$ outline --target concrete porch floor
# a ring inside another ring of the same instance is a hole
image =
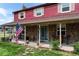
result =
[[[74,47],[66,45],[63,45],[59,48],[64,51],[73,52],[74,51]]]
[[[67,45],[62,45],[60,48],[60,50],[71,52],[75,51],[74,50],[74,47]],[[20,44],[29,45],[27,46],[38,48],[38,46],[36,42],[29,42],[29,44],[27,44],[23,41],[20,41],[19,39],[18,44]],[[44,43],[40,43],[39,47],[47,48],[51,48],[52,47],[48,44]],[[17,42],[13,40],[12,40],[12,42]]]

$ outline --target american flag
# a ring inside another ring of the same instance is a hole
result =
[[[21,25],[17,23],[16,26],[16,37],[18,37],[23,30],[24,29],[20,26]]]

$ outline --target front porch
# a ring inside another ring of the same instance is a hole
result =
[[[51,45],[49,44],[44,43],[40,43],[40,46],[37,45],[37,42],[29,42],[29,44],[26,44],[25,41],[20,41],[19,39],[18,44],[23,44],[27,46],[29,46],[35,48],[40,48],[38,47],[43,48],[49,48],[47,49],[51,48]],[[73,50],[75,49],[71,46],[67,45],[62,45],[60,48],[60,50],[71,52],[75,51]],[[15,43],[17,41],[13,41],[13,40],[11,41]]]
[[[71,46],[76,42],[79,41],[79,35],[78,37],[79,33],[79,26],[78,28],[79,23],[77,22],[72,22],[74,21],[70,22],[72,21],[63,22],[65,21],[61,22],[56,22],[52,23],[54,22],[50,23],[51,22],[47,23],[43,23],[30,25],[22,25],[24,30],[21,34],[19,38],[19,42],[23,44],[26,44],[27,39],[28,41],[29,39],[29,44],[26,45],[28,45],[34,47],[38,47],[38,44],[41,48],[42,47],[50,48],[51,47],[50,44],[51,40],[57,40],[55,39],[59,40],[60,44],[60,49],[63,50],[69,51],[73,51],[75,49]]]
[[[25,40],[27,40],[36,42],[40,44],[41,43],[50,43],[51,40],[59,39],[60,43],[60,47],[62,44],[67,45],[71,45],[75,42],[79,41],[78,39],[79,37],[78,36],[79,30],[78,26],[79,24],[77,23],[74,23],[70,24],[61,24],[57,25],[59,24],[47,25],[39,26],[41,25],[37,26],[37,25],[27,27],[26,25],[22,34],[21,32],[21,34],[19,38],[20,39],[27,41]],[[28,29],[25,29],[26,28]],[[76,28],[76,29],[75,30],[75,28]],[[23,37],[23,38],[22,39],[22,37]]]

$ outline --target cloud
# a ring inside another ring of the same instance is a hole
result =
[[[4,19],[0,19],[0,23],[4,21]]]
[[[4,8],[0,8],[0,14],[4,16],[7,16],[7,10]]]
[[[13,17],[10,17],[5,20],[7,22],[12,22],[13,21]]]
[[[0,17],[0,25],[11,22],[13,21],[13,17],[8,10],[4,8],[0,8],[0,15],[3,15],[1,16]],[[9,14],[10,14],[10,15],[9,16]]]
[[[10,17],[3,19],[4,18],[0,19],[0,25],[11,22],[13,21],[13,17]]]

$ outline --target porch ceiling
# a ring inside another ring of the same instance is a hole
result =
[[[54,22],[58,22],[65,21],[63,22],[68,21],[76,22],[74,21],[78,22],[79,20],[78,21],[79,17],[79,13],[74,12],[72,13],[65,13],[54,16],[49,17],[37,18],[36,18],[29,20],[25,19],[27,20],[23,20],[19,21],[19,24],[36,24],[43,23]],[[11,23],[2,24],[8,26],[16,25],[16,22],[9,22]]]

